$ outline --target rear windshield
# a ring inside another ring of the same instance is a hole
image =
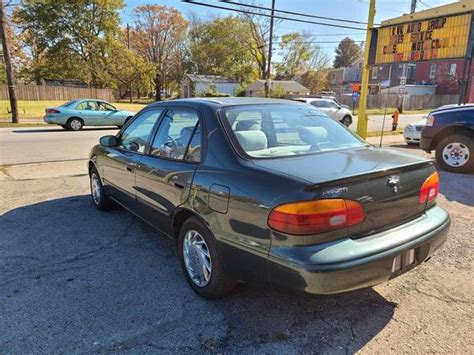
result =
[[[76,102],[78,101],[76,100],[73,100],[69,101],[59,106],[62,107],[66,107],[70,106]]]
[[[326,151],[360,147],[367,144],[354,135],[339,123],[330,118],[322,112],[308,105],[286,104],[268,104],[266,105],[250,105],[227,108],[224,112],[225,124],[233,137],[233,141],[250,157],[261,158],[270,158],[286,156],[296,156]]]

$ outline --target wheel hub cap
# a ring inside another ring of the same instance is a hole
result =
[[[75,120],[74,119],[71,123],[71,127],[75,130],[76,130],[80,129],[81,125],[81,123],[79,121]]]
[[[210,281],[212,270],[212,263],[208,247],[203,237],[196,230],[190,230],[185,235],[183,245],[183,253],[186,270],[193,283],[200,287],[205,287]]]
[[[456,143],[451,143],[446,146],[443,150],[443,159],[446,164],[453,167],[458,167],[462,166],[468,162],[470,154],[468,147],[464,144],[455,142]]]
[[[96,174],[94,173],[92,173],[91,178],[91,190],[92,196],[94,203],[98,205],[100,201],[101,196],[100,183]]]

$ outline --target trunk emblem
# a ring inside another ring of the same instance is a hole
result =
[[[393,176],[389,176],[387,183],[387,185],[391,187],[393,191],[393,193],[397,193],[398,191],[398,187],[397,185],[400,181],[400,176],[396,175],[391,175]]]

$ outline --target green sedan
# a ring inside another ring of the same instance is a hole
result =
[[[117,134],[103,137],[90,153],[89,170],[92,201],[97,209],[106,210],[118,203],[176,241],[183,274],[194,291],[206,298],[222,297],[239,282],[270,285],[315,294],[329,294],[373,286],[399,276],[430,259],[447,239],[450,222],[449,214],[438,206],[439,178],[432,161],[392,150],[373,147],[310,104],[291,101],[256,98],[196,98],[155,103],[142,110]]]
[[[106,101],[94,99],[82,99],[70,101],[60,106],[47,108],[46,107],[44,121],[49,124],[57,124],[67,130],[76,131],[81,130],[83,126],[116,126],[121,127],[131,118],[135,115],[135,112],[120,110],[115,107]]]

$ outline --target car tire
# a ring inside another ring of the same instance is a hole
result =
[[[81,118],[73,117],[68,120],[66,125],[67,125],[68,130],[74,131],[78,131],[82,129],[84,124]]]
[[[90,176],[90,185],[92,202],[97,209],[101,211],[105,211],[109,210],[113,208],[113,201],[109,199],[105,192],[99,175],[95,167],[91,169]]]
[[[68,129],[67,125],[60,125],[63,129],[68,130]]]
[[[474,138],[464,135],[450,135],[441,140],[437,145],[435,154],[438,165],[444,170],[456,173],[465,173],[474,171]]]
[[[349,127],[352,123],[352,117],[350,115],[346,115],[346,117],[345,115],[341,121],[341,123],[342,123],[347,127]]]
[[[211,299],[223,297],[235,287],[236,282],[233,280],[225,269],[224,264],[218,250],[215,239],[211,231],[196,217],[190,217],[185,221],[180,229],[178,242],[180,263],[184,274],[191,288],[199,295],[204,298]]]

